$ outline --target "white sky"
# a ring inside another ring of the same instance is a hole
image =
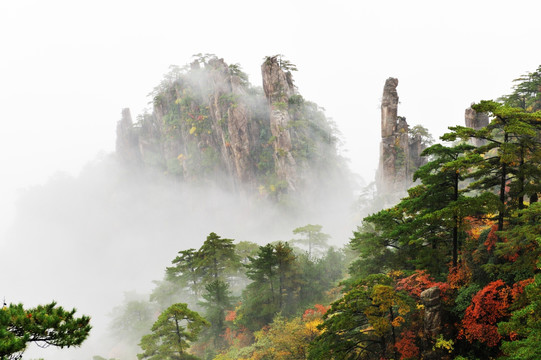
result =
[[[535,70],[541,61],[539,39],[541,1],[527,1],[330,1],[237,1],[113,1],[3,0],[0,4],[0,102],[1,114],[0,147],[1,195],[4,220],[9,219],[9,206],[15,197],[17,189],[44,182],[58,171],[74,174],[101,152],[110,152],[114,150],[116,124],[122,108],[130,107],[135,117],[148,105],[147,95],[160,81],[170,64],[185,65],[195,53],[214,53],[229,63],[240,63],[254,85],[260,84],[260,65],[265,55],[283,54],[300,69],[294,75],[301,94],[325,108],[344,135],[345,147],[353,169],[371,182],[377,165],[379,148],[380,100],[385,79],[391,76],[399,78],[400,113],[411,125],[423,124],[438,138],[450,125],[463,124],[464,109],[473,101],[495,98],[510,91],[513,79],[526,72]]]

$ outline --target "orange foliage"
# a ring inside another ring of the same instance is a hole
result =
[[[225,318],[225,321],[234,322],[236,318],[237,314],[236,311],[227,311]]]
[[[497,330],[497,322],[510,314],[509,309],[512,303],[518,300],[523,291],[525,286],[532,283],[534,279],[528,279],[516,283],[511,287],[507,285],[501,280],[497,280],[489,284],[475,295],[472,299],[471,305],[466,309],[464,317],[461,324],[462,328],[459,333],[459,338],[465,338],[470,342],[477,340],[491,347],[497,346],[502,337]],[[514,335],[510,334],[511,338]]]
[[[472,217],[467,217],[463,220],[468,230],[466,231],[468,235],[471,239],[478,239],[481,233],[495,224],[495,222],[491,220],[483,219]]]
[[[316,318],[321,318],[330,308],[330,306],[324,306],[320,304],[316,304],[315,303],[314,308],[307,309],[302,316],[303,321],[310,321]]]
[[[487,251],[491,251],[495,246],[498,239],[498,236],[496,235],[497,227],[499,227],[495,224],[493,225],[492,225],[491,229],[484,243],[485,247],[486,247]]]
[[[513,303],[518,300],[518,299],[522,294],[524,292],[524,288],[534,282],[534,278],[529,278],[531,279],[526,279],[518,282],[514,284],[511,290],[512,301]]]
[[[461,287],[466,286],[471,282],[472,276],[472,272],[467,263],[465,262],[461,262],[455,268],[451,267],[447,278],[447,282],[451,289],[457,289]]]
[[[228,327],[222,335],[228,346],[236,346],[240,348],[247,346],[251,343],[251,336],[249,332],[246,328],[242,328],[239,330],[234,330]]]
[[[407,359],[418,359],[420,351],[418,346],[415,343],[416,336],[413,330],[408,330],[402,334],[402,336],[395,344],[396,349],[400,354],[400,360]]]

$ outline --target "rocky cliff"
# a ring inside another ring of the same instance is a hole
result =
[[[336,137],[331,124],[317,105],[306,100],[300,95],[295,87],[291,71],[296,70],[292,64],[277,55],[265,58],[261,67],[263,83],[263,89],[253,87],[238,65],[229,65],[215,56],[201,56],[186,68],[172,67],[171,71],[153,91],[153,112],[139,115],[134,124],[128,109],[123,110],[117,129],[117,154],[126,163],[145,168],[157,169],[184,182],[212,183],[228,189],[252,191],[266,197],[282,198],[286,194],[294,194],[319,191],[338,185],[348,187],[349,172],[336,148]]]
[[[478,130],[488,125],[489,123],[489,118],[488,114],[484,113],[479,113],[474,110],[470,107],[465,110],[465,126]],[[471,144],[478,147],[479,146],[484,145],[485,141],[481,139],[470,139]]]
[[[416,131],[411,131],[405,117],[398,116],[398,111],[399,97],[396,89],[398,85],[398,79],[394,78],[388,78],[385,82],[381,106],[381,130],[380,157],[379,166],[376,177],[376,182],[379,194],[397,194],[404,193],[412,183],[413,174],[417,168],[424,164],[425,160],[420,155],[427,145],[422,133],[426,133],[426,129],[421,127],[417,127]],[[418,131],[420,129],[424,131]]]

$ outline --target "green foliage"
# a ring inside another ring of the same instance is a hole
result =
[[[111,329],[115,337],[120,340],[130,343],[137,343],[143,335],[149,331],[154,321],[154,314],[156,310],[155,306],[147,301],[142,299],[134,294],[125,294],[125,302],[120,306],[115,307],[112,312],[113,318],[111,325]]]
[[[527,305],[513,312],[509,322],[501,322],[498,326],[500,333],[507,335],[509,340],[503,341],[502,346],[502,351],[507,355],[504,359],[515,360],[533,360],[541,358],[541,347],[538,345],[541,344],[541,274],[537,274],[533,283],[529,285],[525,288],[525,293],[528,301]]]
[[[225,279],[226,275],[235,274],[240,267],[239,259],[235,251],[235,246],[232,239],[228,239],[222,238],[214,232],[211,232],[201,247],[198,252],[197,261],[198,272],[203,275],[203,282],[209,282],[218,279]]]
[[[242,85],[247,86],[249,85],[249,81],[248,76],[245,72],[242,71],[242,67],[238,64],[233,64],[229,65],[229,70],[231,74],[231,75],[236,76],[240,79]]]
[[[279,312],[288,316],[294,313],[299,305],[300,290],[302,286],[301,274],[297,260],[292,248],[286,243],[279,242],[275,245],[269,244],[260,247],[257,256],[250,259],[250,263],[246,266],[247,270],[246,275],[252,281],[243,292],[243,302],[239,311],[240,323],[253,331],[271,322],[274,316]]]
[[[24,309],[22,304],[11,304],[0,309],[0,359],[5,360],[19,359],[29,343],[33,342],[46,346],[50,345],[62,348],[81,345],[84,340],[88,337],[91,327],[89,324],[90,320],[89,316],[74,317],[76,310],[67,311],[52,301],[50,304],[40,305],[34,308]]]
[[[225,322],[226,310],[231,310],[233,307],[231,294],[229,290],[229,285],[222,280],[217,279],[205,285],[205,293],[203,293],[203,297],[204,301],[200,303],[205,309],[205,317],[210,322],[210,326],[207,331],[208,335],[212,339],[214,347],[218,349],[223,347],[224,343],[223,335],[226,327]]]
[[[166,280],[170,281],[182,288],[188,287],[195,296],[197,297],[202,286],[202,274],[199,268],[199,253],[194,249],[189,249],[185,250],[178,251],[178,256],[171,261],[174,266],[166,268]]]
[[[513,93],[509,95],[504,96],[499,99],[506,105],[523,109],[529,112],[537,111],[541,110],[541,65],[536,70],[536,71],[525,74],[514,80],[515,84],[513,87]]]
[[[351,284],[348,291],[343,297],[332,304],[330,310],[325,314],[323,323],[318,328],[323,331],[314,341],[311,348],[309,359],[376,359],[385,358],[393,353],[396,359],[396,354],[393,348],[395,340],[395,331],[402,323],[398,318],[410,312],[411,306],[408,299],[402,294],[394,290],[392,278],[384,275],[371,275],[364,279],[358,280]]]
[[[137,355],[139,359],[159,360],[162,359],[176,359],[180,360],[197,359],[196,357],[187,353],[191,343],[195,341],[203,328],[209,325],[208,321],[203,318],[196,312],[189,310],[186,304],[178,303],[171,306],[161,314],[151,328],[152,333],[142,337],[140,345],[143,351],[143,353]]]
[[[539,142],[534,134],[538,133],[541,122],[541,113],[528,113],[518,108],[514,108],[491,101],[483,101],[472,106],[474,110],[491,114],[493,118],[489,125],[482,129],[476,130],[460,126],[450,128],[454,132],[443,135],[442,140],[455,141],[458,137],[467,140],[472,138],[484,140],[485,144],[475,149],[468,158],[471,162],[471,172],[467,175],[474,180],[468,187],[472,190],[482,190],[489,194],[496,189],[495,200],[491,202],[492,207],[484,210],[488,212],[495,210],[498,212],[498,230],[502,231],[504,227],[504,222],[509,216],[513,203],[520,208],[524,208],[524,195],[531,195],[540,191],[538,185],[541,180],[541,169],[533,164],[539,159]],[[507,201],[510,195],[513,201]]]
[[[312,256],[312,250],[316,251],[317,248],[324,250],[326,249],[328,240],[330,239],[330,235],[321,232],[322,226],[317,225],[308,224],[302,227],[299,227],[293,230],[293,234],[302,236],[302,238],[292,240],[292,243],[299,243],[308,247],[308,257],[311,258]]]
[[[221,280],[227,282],[243,277],[241,259],[234,244],[232,239],[224,239],[212,231],[207,237],[202,246],[197,250],[193,249],[181,250],[176,258],[172,260],[173,266],[166,268],[166,274],[165,278],[166,282],[161,284],[162,289],[156,288],[156,299],[165,298],[172,294],[177,294],[181,292],[187,297],[192,300],[193,304],[197,303],[200,299],[201,294],[207,285],[217,280]],[[247,248],[248,244],[244,244],[241,248],[241,255],[243,248]]]
[[[509,223],[511,226],[505,231],[498,233],[503,241],[496,243],[494,254],[498,259],[493,263],[489,263],[484,266],[484,270],[488,273],[495,279],[501,278],[508,283],[513,283],[528,279],[533,278],[537,271],[535,264],[536,260],[541,254],[541,248],[536,240],[541,232],[541,203],[533,203],[528,208],[515,211],[512,215]]]
[[[470,306],[473,296],[481,290],[481,287],[477,284],[473,284],[469,286],[465,286],[460,288],[457,295],[455,299],[455,303],[454,307],[452,311],[458,318],[462,318],[466,309]]]
[[[393,208],[382,210],[377,213],[364,218],[362,226],[358,227],[357,231],[353,232],[353,237],[350,242],[351,248],[358,253],[358,259],[353,262],[350,267],[350,274],[354,277],[365,277],[371,274],[384,273],[392,269],[413,269],[411,263],[412,255],[412,248],[409,244],[406,232],[402,231],[407,225],[408,220],[405,216],[403,210],[397,206]]]
[[[268,63],[273,61],[277,61],[278,64],[281,69],[286,72],[293,71],[297,71],[296,65],[292,64],[289,60],[285,59],[284,55],[280,54],[276,54],[278,55],[270,56],[265,56],[264,61]]]
[[[409,134],[410,138],[417,139],[419,139],[423,147],[427,147],[433,144],[434,140],[428,129],[424,127],[421,125],[416,125],[409,129]]]

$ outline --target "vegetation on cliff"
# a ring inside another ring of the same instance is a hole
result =
[[[349,188],[349,172],[337,150],[338,138],[334,125],[317,105],[304,99],[298,92],[294,84],[291,72],[296,70],[295,66],[281,55],[265,57],[262,67],[263,89],[252,86],[238,64],[227,65],[224,60],[208,54],[204,55],[198,54],[190,65],[182,68],[174,66],[157,87],[151,92],[153,111],[139,116],[133,125],[129,111],[125,112],[118,128],[117,152],[124,161],[159,170],[184,181],[195,183],[210,183],[231,190],[247,189],[251,192],[280,200],[287,194],[309,194],[322,189],[333,192],[331,184],[342,183],[341,189]]]

